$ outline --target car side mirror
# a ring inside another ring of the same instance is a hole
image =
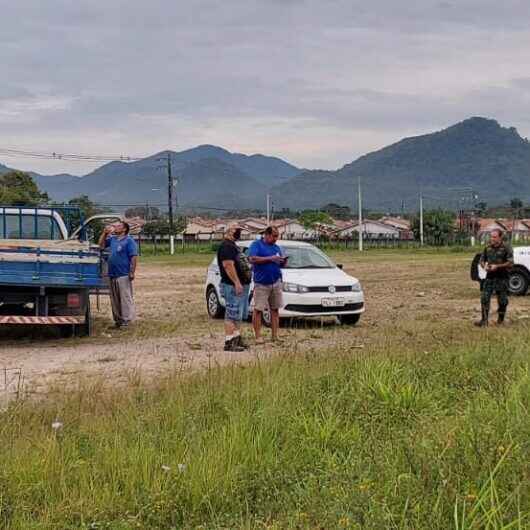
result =
[[[342,271],[343,267],[343,264],[337,264],[337,266],[336,264],[337,268],[341,269]]]

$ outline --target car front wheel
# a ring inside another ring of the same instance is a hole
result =
[[[342,325],[353,325],[357,324],[359,320],[361,315],[359,314],[349,314],[345,315],[341,315],[339,316],[339,320]]]
[[[271,327],[272,323],[271,313],[269,309],[267,307],[262,313],[262,321],[265,326],[269,328]]]
[[[221,318],[224,314],[224,309],[220,302],[216,291],[214,287],[209,287],[207,291],[206,298],[207,309],[208,315],[212,318]]]

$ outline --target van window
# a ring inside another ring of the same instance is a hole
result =
[[[23,214],[22,216],[15,214],[0,214],[0,239],[20,239],[59,240],[63,238],[57,221],[50,216],[42,215],[37,215],[37,223],[35,226],[35,216],[31,214]]]

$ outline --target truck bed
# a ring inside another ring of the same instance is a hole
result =
[[[11,240],[0,240],[0,285],[86,287],[92,289],[104,288],[100,250],[83,242],[68,240]]]

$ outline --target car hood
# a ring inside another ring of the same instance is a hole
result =
[[[350,285],[356,283],[357,279],[347,274],[339,268],[333,268],[331,269],[283,269],[282,271],[283,281],[302,285],[310,287],[316,286],[341,285]]]

